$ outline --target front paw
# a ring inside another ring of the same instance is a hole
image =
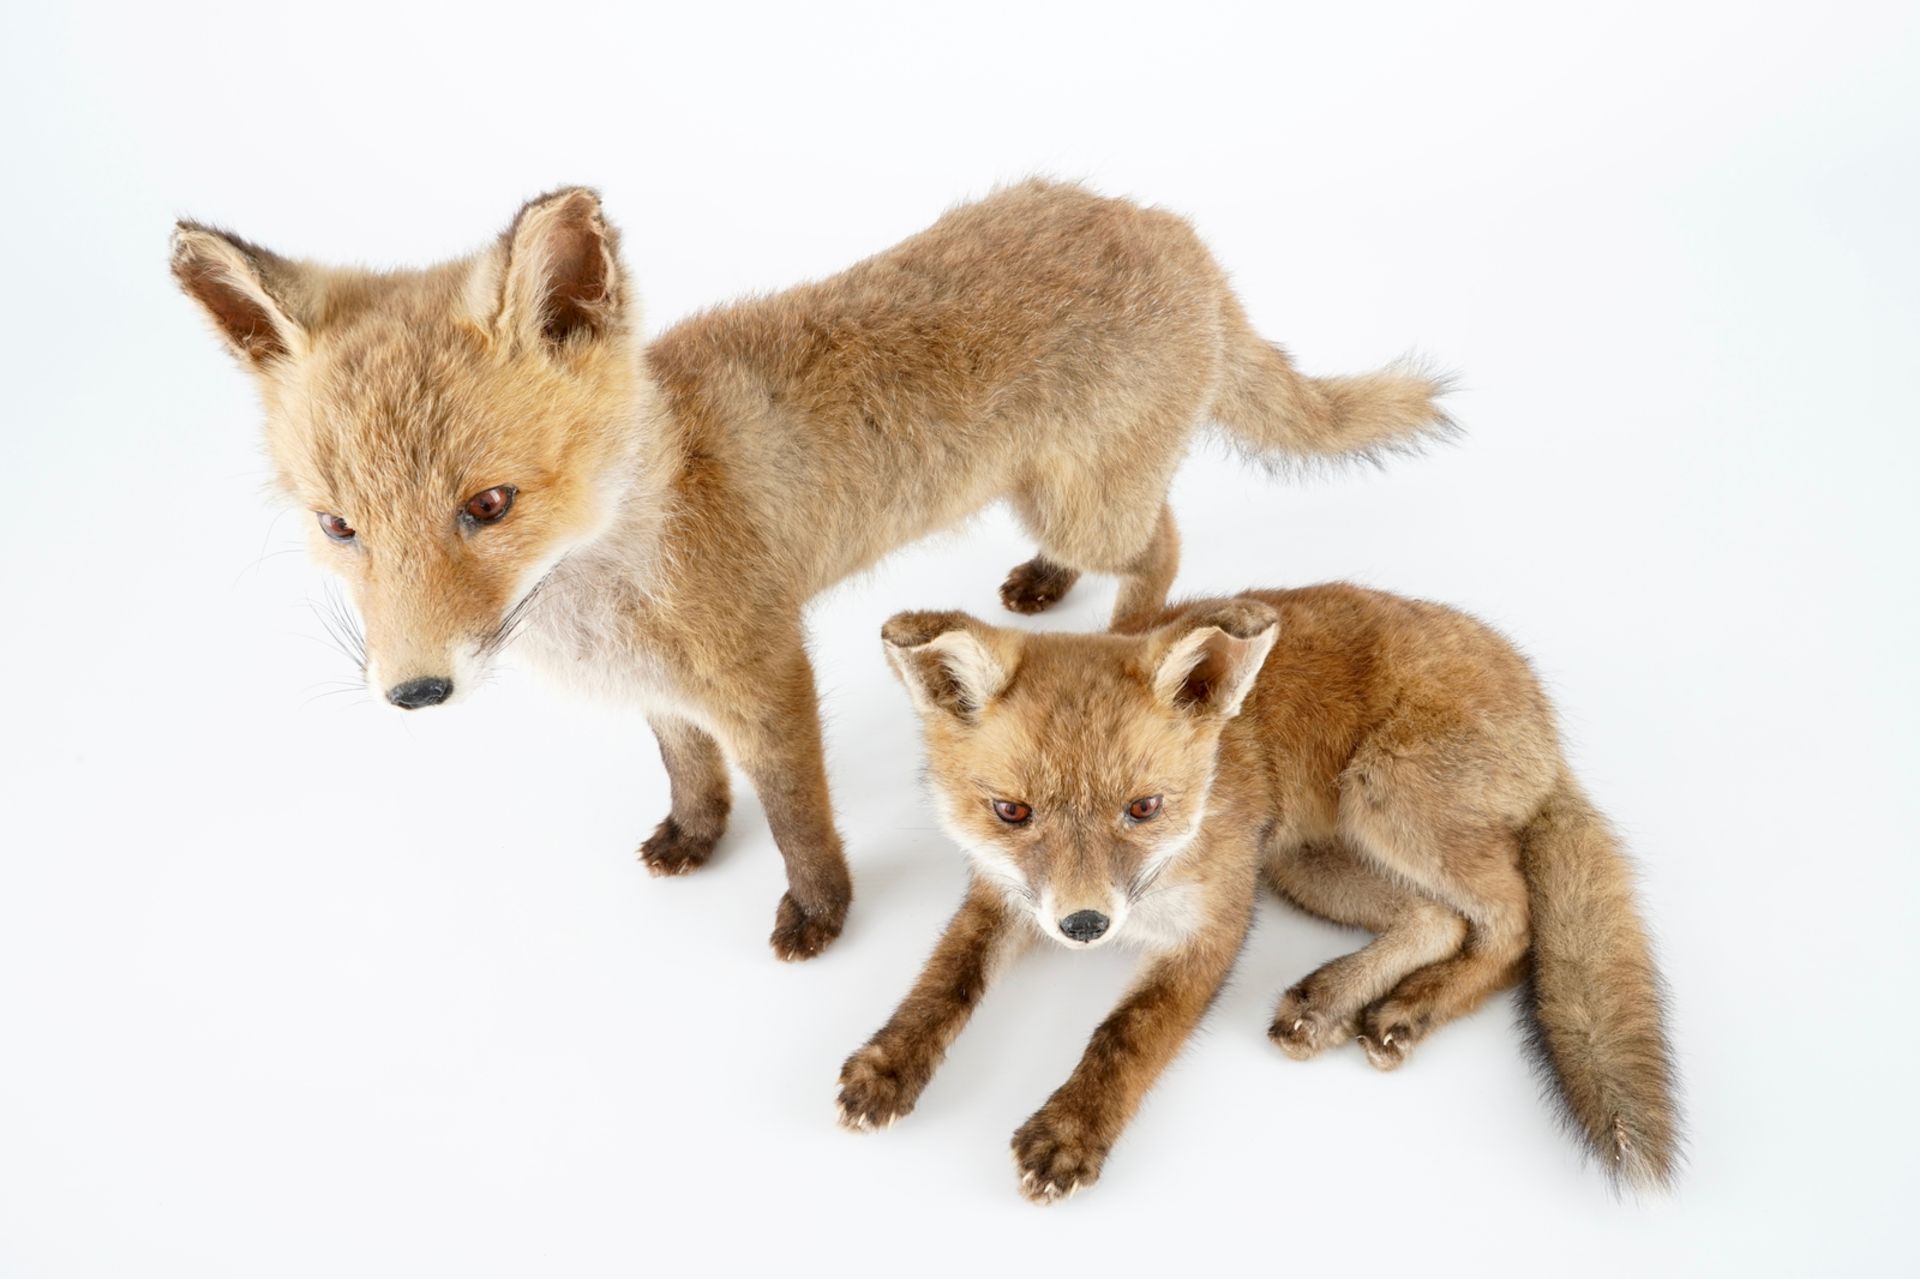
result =
[[[845,900],[823,910],[811,912],[801,906],[790,892],[783,895],[776,914],[776,924],[769,941],[777,957],[788,962],[810,959],[821,953],[842,931],[848,904]]]
[[[928,1072],[914,1064],[914,1054],[890,1050],[877,1042],[869,1042],[846,1061],[839,1078],[838,1114],[840,1124],[852,1132],[867,1132],[889,1127],[911,1112],[928,1079]]]
[[[1050,1106],[1042,1108],[1017,1131],[1012,1142],[1013,1154],[1020,1173],[1020,1190],[1030,1201],[1042,1205],[1052,1204],[1097,1181],[1107,1152],[1107,1144],[1097,1140],[1085,1120]]]
[[[720,835],[697,836],[687,833],[674,817],[668,816],[641,845],[639,855],[649,871],[656,876],[677,876],[692,872],[708,862]]]

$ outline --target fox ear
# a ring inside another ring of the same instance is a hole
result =
[[[1155,695],[1174,709],[1225,720],[1237,715],[1278,636],[1279,616],[1270,606],[1255,600],[1237,599],[1196,611],[1161,632],[1156,646],[1161,650],[1152,676]]]
[[[604,220],[598,195],[587,187],[562,189],[525,204],[504,234],[487,283],[497,290],[496,329],[526,345],[559,347],[578,337],[591,338],[605,335],[620,322],[622,309],[616,233]]]
[[[287,299],[298,290],[298,266],[228,233],[188,221],[177,222],[172,238],[171,269],[182,290],[202,307],[232,351],[256,371],[293,355],[303,347],[306,336]]]
[[[915,706],[922,716],[940,712],[972,723],[983,708],[1009,684],[1016,655],[1013,638],[959,612],[908,612],[895,615],[881,628],[889,661],[906,686]]]

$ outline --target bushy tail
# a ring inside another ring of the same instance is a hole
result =
[[[1369,374],[1321,378],[1300,375],[1284,350],[1263,340],[1251,327],[1236,302],[1228,298],[1226,370],[1212,415],[1252,452],[1305,458],[1362,455],[1411,446],[1423,437],[1451,433],[1454,423],[1434,402],[1448,389],[1446,381],[1409,366],[1394,366]]]
[[[1531,1044],[1542,1074],[1558,1095],[1567,1127],[1584,1141],[1611,1175],[1635,1188],[1665,1188],[1677,1171],[1680,1138],[1675,1075],[1663,1023],[1664,995],[1647,936],[1635,910],[1631,869],[1611,829],[1570,776],[1565,777],[1524,834],[1525,864],[1532,913],[1533,969],[1527,1002],[1531,1016]]]

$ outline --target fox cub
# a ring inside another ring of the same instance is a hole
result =
[[[1310,973],[1281,996],[1269,1035],[1296,1059],[1356,1039],[1374,1066],[1392,1070],[1435,1029],[1528,975],[1536,1044],[1573,1128],[1612,1173],[1633,1185],[1664,1185],[1676,1166],[1677,1118],[1659,979],[1634,905],[1628,861],[1566,766],[1549,703],[1522,655],[1486,626],[1447,608],[1341,584],[1179,605],[1134,634],[1029,634],[996,629],[960,613],[900,613],[884,626],[886,650],[923,721],[935,802],[945,827],[972,857],[971,889],[908,997],[840,1074],[839,1115],[853,1129],[884,1127],[910,1112],[995,972],[1037,935],[1074,949],[1129,942],[1146,953],[1134,986],[1095,1032],[1075,1072],[1012,1138],[1023,1193],[1044,1204],[1090,1184],[1148,1089],[1204,1015],[1242,948],[1259,879],[1305,911],[1376,934],[1369,944]]]
[[[1391,448],[1445,423],[1435,381],[1410,371],[1311,379],[1254,332],[1216,263],[1185,220],[1067,185],[1033,181],[952,210],[927,230],[835,277],[696,315],[645,344],[637,298],[596,195],[573,188],[528,203],[494,245],[427,270],[376,272],[298,262],[196,222],[175,229],[172,270],[263,392],[269,450],[283,496],[311,512],[310,549],[343,577],[365,623],[363,673],[373,691],[410,710],[463,696],[509,641],[558,678],[646,709],[671,781],[671,812],[640,848],[650,871],[677,876],[707,862],[731,811],[727,759],[742,767],[760,796],[789,877],[770,942],[783,959],[811,957],[840,933],[852,884],[832,815],[802,618],[805,601],[900,546],[1007,499],[1039,546],[1000,590],[1009,609],[1044,610],[1088,570],[1122,577],[1115,621],[1132,624],[1157,612],[1177,569],[1177,538],[1166,490],[1193,433],[1211,419],[1254,452],[1305,457]]]

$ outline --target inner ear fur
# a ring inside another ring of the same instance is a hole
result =
[[[562,346],[575,339],[607,335],[621,320],[622,302],[616,231],[605,221],[597,193],[583,186],[558,190],[525,204],[502,237],[501,295],[497,323],[505,332],[526,342]]]
[[[1183,711],[1228,719],[1239,712],[1278,636],[1279,615],[1271,606],[1253,599],[1234,599],[1201,608],[1162,630],[1156,638],[1153,681],[1155,695],[1164,703]]]
[[[293,355],[305,337],[293,300],[299,289],[298,265],[227,232],[190,221],[177,222],[171,244],[171,269],[182,290],[202,307],[234,354],[256,369]]]
[[[917,709],[924,714],[936,712],[971,721],[1008,686],[1017,662],[1017,639],[960,612],[912,612],[895,615],[881,629],[890,663],[907,687]]]

